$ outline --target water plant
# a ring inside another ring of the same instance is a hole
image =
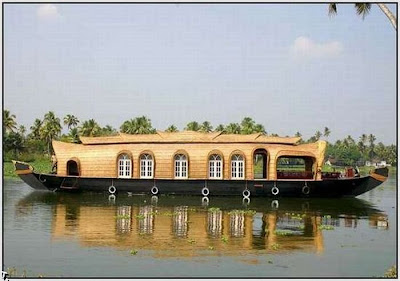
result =
[[[130,255],[135,255],[139,252],[137,250],[133,249],[130,251]]]
[[[214,247],[213,246],[209,246],[208,249],[210,250],[214,250]]]
[[[136,218],[140,220],[146,219],[144,218],[146,217],[142,214],[138,214],[140,215],[136,215]]]
[[[291,231],[287,230],[275,230],[274,233],[279,236],[290,236],[295,234]]]
[[[220,211],[220,208],[216,207],[212,207],[208,209],[208,212],[216,212]]]
[[[132,217],[129,215],[118,215],[117,214],[116,219],[129,219]]]
[[[227,243],[229,240],[227,236],[223,236],[222,238],[221,236],[221,241],[225,243]]]
[[[280,244],[276,243],[274,243],[271,245],[271,249],[274,250],[278,250],[280,248]]]
[[[320,230],[334,230],[334,227],[330,225],[321,225],[317,228]]]

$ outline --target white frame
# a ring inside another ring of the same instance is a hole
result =
[[[223,177],[223,164],[222,157],[218,154],[213,154],[209,157],[208,161],[209,159],[208,171],[209,179],[222,179]]]
[[[176,154],[174,157],[174,178],[179,179],[187,179],[188,177],[188,163],[187,156],[184,154]]]
[[[245,163],[243,155],[239,154],[233,154],[231,158],[231,179],[236,179],[243,180],[245,177]]]
[[[152,155],[147,153],[143,153],[145,154],[141,154],[140,159],[140,178],[147,179],[145,178],[150,179],[154,177],[154,161]]]
[[[131,178],[132,176],[132,160],[128,154],[127,153],[123,153],[118,156],[118,178]]]

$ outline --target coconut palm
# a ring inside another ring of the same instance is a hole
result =
[[[216,132],[225,132],[225,128],[223,124],[219,124],[215,129]]]
[[[176,126],[175,125],[171,125],[164,131],[169,132],[178,132],[178,130]]]
[[[79,131],[78,128],[74,127],[76,128],[72,128],[69,132],[68,137],[71,142],[76,143],[80,143],[79,135]]]
[[[320,131],[317,131],[315,134],[315,141],[319,140],[321,138],[322,134]]]
[[[240,134],[241,132],[241,126],[237,123],[231,123],[226,126],[225,131],[228,134]]]
[[[255,122],[252,118],[248,117],[245,117],[241,122],[240,127],[241,125],[241,129],[240,133],[243,134],[250,134],[254,133]]]
[[[105,136],[110,136],[118,134],[117,130],[110,125],[106,125],[105,127],[101,128],[100,135]]]
[[[355,5],[356,13],[362,17],[364,19],[366,15],[370,12],[371,8],[371,3],[355,3]],[[397,20],[393,13],[389,10],[385,4],[381,3],[376,3],[382,11],[388,18],[395,29],[396,31],[397,29]],[[336,15],[337,13],[337,4],[335,3],[331,3],[328,8],[329,14],[330,15]]]
[[[368,138],[366,134],[362,134],[361,138],[360,136],[360,141],[365,144],[367,142]]]
[[[78,118],[73,115],[72,115],[69,114],[64,117],[64,124],[67,125],[68,129],[69,131],[71,127],[75,127],[77,126],[79,122]]]
[[[209,121],[204,121],[200,127],[200,130],[199,131],[203,132],[207,132],[207,133],[212,131],[213,127],[210,123]]]
[[[323,136],[327,138],[327,136],[328,138],[331,132],[328,127],[325,127],[324,130]]]
[[[22,136],[23,138],[25,135],[26,131],[26,127],[24,125],[20,125],[18,129],[18,131]]]
[[[43,122],[40,119],[36,118],[33,124],[30,128],[31,132],[31,134],[30,134],[33,139],[39,140],[40,138],[40,133],[42,125]]]
[[[16,116],[13,114],[11,114],[9,110],[4,110],[3,113],[3,127],[6,131],[11,132],[15,132],[13,131],[17,129],[17,124],[15,120]]]
[[[89,119],[89,120],[83,122],[79,128],[79,134],[82,136],[90,137],[99,136],[101,132],[101,128],[97,122],[93,119]]]
[[[54,112],[50,111],[49,112],[45,114],[42,127],[40,133],[42,139],[45,140],[46,144],[47,144],[49,156],[51,154],[52,150],[52,140],[57,138],[60,135],[61,131],[61,127],[60,120],[59,118],[55,116]]]
[[[200,126],[198,122],[194,121],[190,122],[186,125],[186,126],[184,130],[197,131],[199,131],[201,127]]]
[[[156,130],[152,127],[151,120],[144,116],[140,116],[142,117],[136,117],[135,119],[131,119],[126,121],[121,125],[120,130],[122,133],[133,134],[152,134],[156,132]]]

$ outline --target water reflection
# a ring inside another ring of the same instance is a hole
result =
[[[101,245],[123,249],[129,249],[133,244],[137,248],[156,251],[158,255],[176,255],[180,256],[223,253],[229,255],[239,255],[244,251],[262,250],[271,252],[290,251],[311,251],[317,253],[324,253],[324,231],[339,228],[357,228],[361,221],[369,220],[367,224],[370,228],[384,230],[388,229],[389,225],[386,214],[364,201],[355,198],[338,200],[318,199],[307,200],[286,199],[275,202],[264,199],[254,199],[244,207],[241,199],[225,198],[211,198],[208,206],[204,206],[198,197],[170,197],[149,198],[141,196],[116,196],[115,203],[110,205],[106,194],[72,194],[33,192],[18,202],[15,216],[29,216],[33,206],[40,204],[50,205],[53,219],[51,226],[52,239],[67,239],[71,236],[78,239],[82,245],[89,247]],[[210,247],[219,251],[209,251]]]

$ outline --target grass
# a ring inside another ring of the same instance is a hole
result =
[[[32,166],[33,166],[35,171],[37,172],[44,173],[49,173],[51,170],[51,162],[49,159],[45,158],[41,158],[31,162],[27,162]],[[3,174],[5,178],[16,178],[18,177],[15,172],[14,166],[12,162],[4,162],[3,169]]]

